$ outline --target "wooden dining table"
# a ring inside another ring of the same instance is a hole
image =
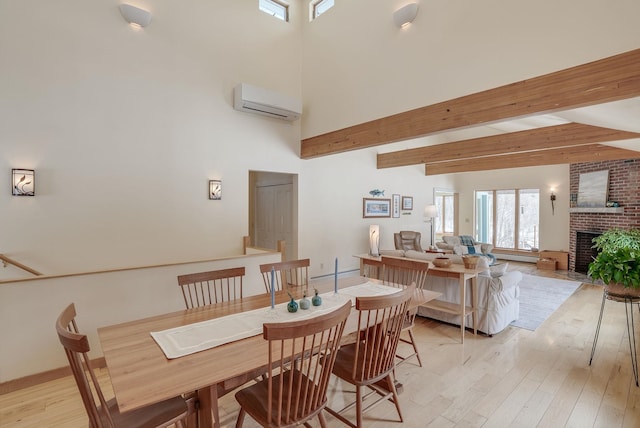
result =
[[[251,380],[265,371],[268,352],[268,343],[260,334],[174,359],[167,358],[150,333],[178,327],[255,309],[269,307],[271,303],[270,294],[261,294],[227,302],[189,309],[99,328],[98,333],[119,410],[124,412],[152,404],[173,397],[197,391],[199,400],[199,420],[201,426],[220,427],[217,402],[218,396]],[[417,307],[439,297],[440,293],[427,290],[416,290],[409,307]],[[309,287],[322,293],[334,290],[334,278],[312,281]],[[340,289],[377,280],[358,276],[339,279],[338,285]],[[345,327],[344,335],[355,332],[357,328],[357,311],[353,310]],[[275,293],[276,304],[286,302],[290,299],[285,291]]]

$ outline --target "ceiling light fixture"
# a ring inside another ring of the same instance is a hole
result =
[[[396,25],[400,28],[404,28],[408,26],[414,20],[417,15],[418,9],[418,3],[410,3],[397,10],[393,14],[393,18]]]
[[[119,7],[121,13],[125,20],[133,26],[142,27],[146,27],[151,21],[152,14],[147,11],[129,4],[122,3]]]

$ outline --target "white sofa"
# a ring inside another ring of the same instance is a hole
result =
[[[485,267],[487,270],[479,274],[477,280],[478,302],[477,314],[478,330],[488,335],[492,335],[500,332],[519,317],[519,289],[518,285],[522,278],[521,272],[517,271],[506,272],[500,276],[492,277],[491,270],[497,267],[489,267],[487,261],[481,257],[480,267]],[[460,290],[456,279],[429,276],[424,288],[442,293],[440,300],[460,304]],[[382,255],[430,261],[442,255],[434,253],[427,253],[409,250],[381,250]],[[420,307],[417,315],[439,320],[460,326],[460,316],[450,314],[427,308]],[[455,263],[463,264],[462,257],[458,255],[445,255]],[[465,326],[473,329],[473,317],[467,314]],[[467,284],[467,305],[471,305],[470,285]]]
[[[461,246],[462,242],[460,236],[443,236],[443,241],[436,242],[436,246],[440,249],[453,251],[457,246]],[[489,254],[493,248],[493,245],[488,243],[482,243],[478,242],[470,236],[465,237],[470,240],[474,246],[480,246],[477,248],[481,251],[476,251],[476,252],[485,254]]]

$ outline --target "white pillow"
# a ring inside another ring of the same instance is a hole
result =
[[[442,238],[445,243],[451,245],[460,245],[460,238],[457,236],[443,236]]]
[[[490,266],[489,263],[490,263],[488,258],[484,256],[480,256],[477,265],[477,269],[480,269],[484,271],[489,270]]]
[[[489,267],[490,273],[490,275],[494,278],[496,278],[502,276],[506,271],[508,267],[508,263],[504,262],[505,263],[497,263]]]

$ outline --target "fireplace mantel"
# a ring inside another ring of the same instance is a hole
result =
[[[593,213],[614,214],[624,214],[624,207],[577,207],[575,208],[569,208],[569,213]]]

